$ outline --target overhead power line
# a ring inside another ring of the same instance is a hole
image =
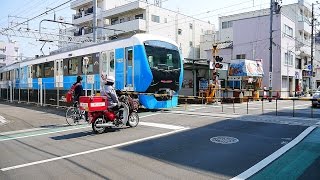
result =
[[[68,0],[68,1],[57,6],[51,9],[47,10],[44,12],[34,17],[20,23],[19,23],[12,27],[3,29],[4,30],[1,32],[0,32],[2,35],[3,31],[8,31],[6,30],[12,29],[19,26],[24,24],[32,20],[47,14],[48,12],[53,11],[53,10],[58,8],[72,1],[73,0]]]

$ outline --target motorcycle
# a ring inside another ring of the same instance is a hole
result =
[[[105,132],[108,128],[117,127],[129,126],[130,127],[136,127],[139,123],[139,117],[137,113],[138,107],[138,101],[134,99],[129,96],[124,96],[124,95],[119,98],[120,102],[118,106],[113,108],[108,108],[107,101],[107,97],[101,96],[95,96],[91,97],[85,96],[81,96],[79,100],[80,102],[80,109],[88,112],[89,123],[92,124],[92,128],[94,132],[99,134]]]

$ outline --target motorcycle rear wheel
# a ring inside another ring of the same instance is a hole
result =
[[[96,127],[97,124],[102,124],[106,123],[106,120],[104,118],[100,117],[98,117],[92,124],[92,128],[94,132],[94,133],[99,134],[103,133],[104,131],[105,133],[106,127]]]
[[[139,123],[139,117],[137,113],[136,112],[132,112],[129,116],[128,119],[127,126],[134,127],[136,127]]]

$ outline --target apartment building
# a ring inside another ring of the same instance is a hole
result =
[[[315,81],[311,82],[311,25],[311,5],[302,0],[300,0],[296,3],[282,6],[280,13],[273,15],[273,57],[272,86],[274,90],[283,91],[279,94],[283,97],[294,96],[294,91],[300,87],[306,92],[313,87],[315,87]],[[227,62],[233,59],[263,59],[263,68],[265,75],[263,79],[263,86],[269,87],[269,52],[270,9],[264,9],[260,10],[226,16],[219,17],[219,41],[231,41],[233,45],[220,50],[220,54]]]
[[[133,2],[125,0],[97,0],[97,38],[102,41],[129,36],[136,33],[147,33],[169,37],[177,42],[185,59],[200,59],[200,35],[210,32],[214,33],[214,25],[209,22],[202,21],[180,13],[166,9],[161,7],[161,0],[156,0],[152,2],[138,0]],[[93,0],[76,0],[71,3],[71,8],[77,12],[73,16],[73,24],[77,24],[77,28],[69,29],[69,33],[71,32],[75,36],[93,37]]]
[[[5,43],[7,42],[0,41],[0,67],[3,66],[11,64],[17,62],[19,59],[19,45],[15,42],[11,42]]]

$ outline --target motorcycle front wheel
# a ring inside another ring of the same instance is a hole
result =
[[[134,127],[136,127],[138,125],[139,121],[139,117],[137,113],[136,112],[133,112],[129,115],[128,119],[127,126]]]
[[[106,129],[106,127],[99,127],[95,126],[98,124],[102,124],[106,123],[106,120],[104,118],[100,117],[98,117],[92,124],[92,128],[94,132],[95,133],[99,134],[103,133]]]

